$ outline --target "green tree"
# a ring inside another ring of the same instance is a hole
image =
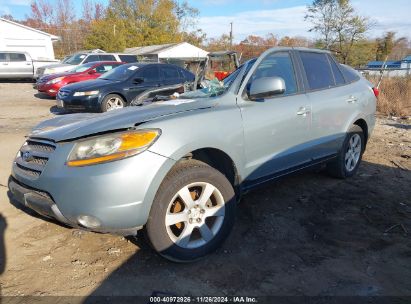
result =
[[[368,18],[357,15],[349,0],[314,0],[312,4],[308,6],[305,19],[313,24],[313,27],[309,30],[319,33],[321,38],[320,42],[325,48],[335,50],[343,63],[349,63],[349,58],[355,44],[364,39],[364,34],[368,31],[372,24]]]
[[[200,44],[204,38],[204,34],[195,28],[195,20],[198,15],[198,11],[190,7],[186,2],[180,3],[174,0],[111,0],[106,10],[105,18],[99,22],[92,23],[90,34],[86,38],[86,45],[91,48],[105,46],[105,51],[114,41],[119,44],[117,48],[125,46],[130,47],[178,42],[186,40]],[[106,34],[110,35],[113,33],[112,41],[103,41]],[[116,26],[116,31],[112,30],[114,25]]]
[[[91,26],[90,33],[85,37],[84,44],[85,49],[94,49],[96,48],[104,50],[108,52],[123,52],[127,45],[126,40],[127,31],[124,23],[120,20],[115,19],[111,17],[108,17],[103,19],[97,20],[91,22]]]

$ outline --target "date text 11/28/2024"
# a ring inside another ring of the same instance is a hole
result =
[[[194,303],[192,304],[199,303],[258,303],[258,299],[254,297],[236,296],[228,297],[222,296],[224,297],[211,297],[203,296],[195,297],[185,296],[181,297],[175,296],[155,296],[150,298],[150,303]]]

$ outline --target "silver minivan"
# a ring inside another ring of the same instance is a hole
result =
[[[214,81],[207,88],[141,106],[130,107],[101,114],[76,114],[57,117],[39,124],[28,137],[14,161],[9,186],[11,192],[17,201],[41,214],[71,226],[94,231],[134,235],[143,228],[153,248],[164,257],[174,261],[192,261],[207,255],[218,247],[228,235],[234,223],[237,202],[242,194],[264,183],[303,169],[321,165],[334,177],[349,178],[356,173],[375,123],[377,89],[354,70],[337,62],[329,52],[302,48],[275,48],[267,51],[258,58],[245,63],[222,82]]]

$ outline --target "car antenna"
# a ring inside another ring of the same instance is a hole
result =
[[[388,59],[388,55],[387,55],[383,64],[381,67],[380,74],[380,78],[377,84],[377,88],[378,90],[380,86],[384,75],[384,71],[386,68],[386,64]]]

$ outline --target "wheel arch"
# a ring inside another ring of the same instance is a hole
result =
[[[104,99],[105,98],[109,95],[111,94],[120,96],[125,102],[128,106],[129,102],[125,96],[125,95],[121,93],[116,91],[111,91],[113,92],[106,92],[101,98],[100,105]]]
[[[358,126],[363,130],[364,140],[365,138],[364,149],[367,144],[369,136],[368,133],[368,127],[367,123],[364,119],[360,118],[361,119],[357,119],[353,124]]]
[[[226,177],[233,187],[235,191],[237,198],[239,198],[241,194],[241,177],[238,170],[234,160],[230,155],[220,149],[216,148],[208,147],[194,149],[191,151],[186,153],[181,157],[177,160],[176,165],[180,162],[193,159],[203,162],[217,170],[226,176]]]

